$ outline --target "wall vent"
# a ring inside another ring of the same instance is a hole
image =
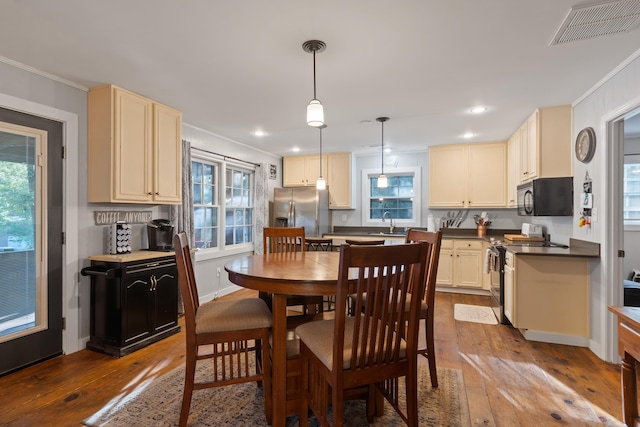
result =
[[[640,17],[640,0],[615,0],[611,1],[601,1],[585,3],[573,6],[553,38],[549,45],[555,45],[602,36],[627,32],[634,28]]]

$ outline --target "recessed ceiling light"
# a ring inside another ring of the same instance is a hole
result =
[[[300,150],[300,148],[298,147],[293,147],[292,150],[294,152],[299,152]]]
[[[461,136],[466,139],[469,139],[475,137],[473,136],[477,136],[473,133],[469,132],[466,133]]]
[[[262,137],[266,135],[267,134],[263,131],[261,130],[257,130],[252,134],[257,137]]]
[[[384,152],[387,153],[391,152],[391,149],[390,148],[386,148],[385,147]]]
[[[487,107],[483,106],[476,106],[470,109],[470,111],[471,113],[476,114],[482,113],[486,111],[487,109]]]
[[[360,122],[363,125],[371,125],[372,123],[372,121],[370,120],[364,120]]]

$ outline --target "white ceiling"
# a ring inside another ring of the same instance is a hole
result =
[[[3,0],[0,6],[0,56],[52,74],[86,87],[113,83],[183,111],[183,122],[278,155],[290,155],[294,146],[301,147],[301,154],[318,152],[318,131],[305,125],[306,105],[313,96],[312,55],[302,50],[303,41],[320,38],[328,48],[317,56],[317,93],[325,108],[327,127],[323,133],[325,151],[379,152],[381,133],[376,116],[391,117],[385,125],[385,143],[395,151],[424,150],[427,145],[466,142],[460,136],[467,131],[477,134],[471,141],[506,140],[535,108],[572,103],[640,48],[640,30],[553,46],[548,45],[576,0],[237,0],[233,1],[195,0]],[[473,116],[467,110],[477,104],[487,105],[487,113]],[[268,134],[260,139],[251,134],[259,128]]]

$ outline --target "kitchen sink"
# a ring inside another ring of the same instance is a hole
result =
[[[397,237],[405,237],[406,235],[406,233],[405,232],[401,232],[395,233],[397,232],[392,233],[388,232],[370,232],[367,234],[372,235],[386,236]]]

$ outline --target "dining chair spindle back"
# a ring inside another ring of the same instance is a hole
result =
[[[432,244],[421,242],[416,244],[380,246],[341,246],[335,318],[307,323],[296,328],[296,333],[300,338],[302,369],[302,398],[300,426],[307,427],[306,408],[311,408],[323,427],[328,425],[328,406],[331,399],[334,426],[343,426],[343,403],[345,391],[364,387],[368,389],[367,406],[367,419],[372,423],[376,407],[381,407],[383,395],[409,426],[418,426],[417,387],[417,352],[420,300],[411,299],[409,312],[405,308],[411,292],[423,295]],[[402,410],[398,392],[398,377],[406,377],[406,412]],[[360,309],[351,316],[347,314],[347,295],[354,290]]]

